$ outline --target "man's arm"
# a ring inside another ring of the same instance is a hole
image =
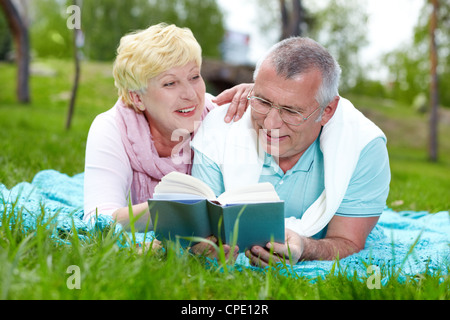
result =
[[[342,258],[358,252],[364,248],[367,237],[378,221],[379,217],[354,218],[338,216],[337,215],[329,222],[327,233],[324,239],[315,240],[311,238],[307,238],[303,237],[302,240],[304,242],[302,254],[300,260],[331,260],[337,258]]]
[[[286,229],[286,238],[285,243],[275,243],[272,249],[276,254],[273,258],[274,262],[279,261],[284,257],[294,264],[301,260],[329,260],[346,257],[363,249],[367,237],[377,222],[385,203],[389,188],[390,174],[388,158],[385,143],[380,139],[374,139],[363,151],[354,174],[347,190],[346,195],[341,206],[329,223],[325,238],[318,240],[301,236],[290,229]],[[267,244],[267,248],[255,247],[247,253],[253,264],[267,265],[269,261],[271,245]]]

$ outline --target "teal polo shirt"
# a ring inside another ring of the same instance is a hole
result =
[[[343,200],[335,215],[347,217],[371,217],[381,215],[386,203],[389,190],[390,176],[389,160],[385,141],[381,138],[376,138],[367,145],[362,151]],[[324,189],[324,168],[323,155],[320,149],[319,137],[305,152],[293,167],[285,173],[281,169],[271,155],[266,154],[259,182],[270,182],[275,188],[280,198],[285,201],[285,216],[300,218],[312,203],[320,196]],[[194,150],[194,159],[192,171],[192,175],[202,180],[210,186],[217,196],[225,191],[222,174],[218,165],[198,151]],[[312,238],[324,238],[326,234],[326,227],[320,232]]]

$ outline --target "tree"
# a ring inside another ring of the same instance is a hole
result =
[[[341,90],[346,90],[352,87],[361,76],[362,68],[359,59],[359,50],[367,44],[366,34],[367,14],[360,0],[328,0],[323,7],[318,7],[316,2],[310,1],[293,0],[289,1],[285,0],[253,0],[258,19],[256,22],[263,33],[267,34],[277,26],[282,26],[278,39],[296,35],[307,36],[317,41],[329,50],[340,64],[343,70],[341,85]]]
[[[360,59],[360,50],[368,43],[367,38],[367,27],[368,16],[362,0],[328,0],[326,6],[313,12],[314,18],[314,24],[308,33],[309,36],[316,40],[329,50],[339,63],[343,71],[340,87],[342,91],[348,90],[354,86],[361,77],[364,77]]]
[[[180,27],[187,27],[191,29],[202,47],[204,55],[208,57],[220,57],[219,45],[224,37],[223,16],[215,0],[129,0],[125,1],[109,0],[84,0],[81,12],[85,42],[82,54],[88,59],[95,60],[110,61],[114,59],[119,42],[122,36],[132,31],[145,28],[161,22],[173,23]],[[72,0],[33,0],[30,4],[33,15],[32,28],[33,51],[40,57],[72,58],[73,54],[72,32],[66,26],[67,13],[65,9],[72,4]]]
[[[305,22],[305,10],[302,3],[302,0],[291,0],[291,10],[289,10],[288,5],[285,0],[279,0],[280,5],[281,19],[282,30],[281,33],[281,39],[288,38],[292,36],[301,36],[303,32],[302,27]]]
[[[12,51],[12,37],[8,24],[6,20],[5,15],[0,13],[0,61],[9,59],[10,52]]]
[[[409,46],[405,46],[386,56],[385,61],[389,68],[391,77],[392,97],[411,104],[414,98],[421,96],[429,97],[427,102],[429,115],[429,140],[428,153],[430,161],[438,161],[438,113],[439,105],[450,106],[450,91],[444,89],[450,87],[450,57],[448,53],[450,49],[450,35],[447,31],[450,27],[450,1],[425,0],[421,15],[414,31],[414,40]]]
[[[438,9],[438,0],[430,0],[433,7],[431,15],[430,24],[430,62],[431,66],[430,71],[431,75],[430,86],[430,127],[429,156],[431,161],[437,161],[438,155],[438,135],[437,131],[438,127],[438,119],[439,97],[438,81],[437,66],[438,63],[437,48],[435,32],[436,33],[438,19],[437,15]]]
[[[74,111],[77,92],[78,90],[80,74],[81,65],[80,61],[82,52],[81,53],[81,48],[84,44],[83,34],[81,28],[81,12],[82,0],[73,0],[73,5],[68,8],[68,11],[73,10],[72,15],[67,23],[68,28],[73,30],[73,45],[74,51],[75,73],[75,77],[70,100],[68,114],[66,124],[66,130],[70,129],[72,117]]]
[[[390,97],[411,104],[418,95],[424,95],[429,97],[431,60],[430,59],[430,25],[433,8],[429,0],[425,0],[424,5],[414,30],[414,37],[412,42],[401,47],[386,55],[383,62],[389,67],[391,93]],[[439,80],[437,88],[439,89],[439,101],[442,106],[450,106],[450,90],[444,90],[450,87],[450,44],[450,8],[450,1],[440,1],[436,11],[436,28],[434,33],[436,42],[440,45],[436,46],[437,72],[439,76]]]
[[[153,0],[130,0],[124,1],[108,0],[84,1],[82,14],[86,40],[85,53],[89,58],[97,60],[112,60],[115,56],[120,39],[123,35],[137,29],[144,29],[151,25],[164,22],[182,27],[187,27],[191,29],[201,46],[204,56],[211,57],[218,57],[220,53],[219,46],[224,36],[223,17],[215,0],[167,0],[163,1]]]
[[[29,103],[30,101],[29,79],[30,67],[30,45],[29,40],[28,27],[23,15],[21,15],[16,2],[16,4],[11,0],[0,0],[0,5],[5,13],[9,27],[13,35],[16,51],[16,62],[18,67],[17,78],[17,97],[19,102],[24,103]]]
[[[310,13],[309,7],[305,6],[305,0],[253,0],[252,4],[256,13],[255,16],[255,23],[258,27],[261,33],[266,36],[260,40],[267,41],[267,45],[271,45],[275,42],[292,36],[303,36],[307,35],[309,30],[314,26],[314,22],[315,16]]]
[[[73,55],[73,51],[72,30],[67,27],[66,22],[68,18],[67,8],[74,3],[70,0],[33,0],[30,5],[30,11],[31,17],[30,34],[33,52],[36,57],[49,57],[61,59],[70,59]]]

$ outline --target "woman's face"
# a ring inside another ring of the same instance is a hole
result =
[[[205,84],[200,73],[200,69],[195,62],[191,62],[183,66],[172,68],[149,80],[147,90],[141,97],[141,101],[145,109],[145,113],[149,121],[152,134],[155,137],[162,137],[170,139],[174,131],[178,129],[187,130],[192,133],[201,118],[205,102]]]

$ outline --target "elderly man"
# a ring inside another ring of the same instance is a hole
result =
[[[281,199],[285,201],[285,243],[269,243],[264,247],[254,246],[245,253],[252,264],[266,266],[269,262],[271,248],[275,254],[272,261],[289,258],[289,263],[294,264],[301,260],[313,260],[341,258],[357,252],[364,248],[366,239],[376,223],[385,206],[389,189],[390,175],[389,163],[385,136],[379,128],[355,109],[351,103],[337,94],[341,70],[334,58],[320,45],[311,39],[297,37],[285,40],[275,45],[257,65],[254,77],[254,84],[247,96],[250,106],[243,116],[242,121],[220,124],[214,119],[225,115],[226,108],[217,108],[207,117],[192,144],[195,154],[192,174],[208,183],[217,194],[241,185],[267,181],[273,184]]]

